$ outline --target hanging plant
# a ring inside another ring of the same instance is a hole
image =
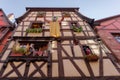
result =
[[[79,27],[72,26],[72,28],[74,32],[78,32],[79,33],[83,31],[81,30],[83,30],[81,26]]]

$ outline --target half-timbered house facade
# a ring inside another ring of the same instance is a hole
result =
[[[89,79],[93,80],[97,79],[101,80],[108,79],[119,79],[120,73],[120,66],[116,63],[115,63],[111,57],[111,53],[101,41],[97,40],[96,35],[91,27],[92,27],[94,20],[84,16],[79,12],[79,8],[39,8],[27,7],[26,10],[25,14],[24,14],[20,17],[16,19],[18,24],[18,25],[10,41],[8,46],[5,51],[3,56],[2,56],[1,60],[4,63],[0,63],[2,66],[0,69],[0,78],[3,79],[8,79],[32,80],[36,80],[41,79],[50,80],[48,79],[55,80],[70,80]]]

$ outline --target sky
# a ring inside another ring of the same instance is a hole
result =
[[[76,7],[80,8],[79,11],[82,15],[83,13],[83,15],[96,20],[111,16],[117,15],[120,14],[120,0],[0,0],[0,8],[2,8],[6,14],[7,16],[10,13],[14,13],[14,14],[16,18],[19,17],[24,14],[26,10],[25,8],[28,7]]]

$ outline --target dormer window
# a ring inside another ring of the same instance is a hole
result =
[[[120,33],[112,33],[112,34],[114,37],[116,41],[120,43]]]

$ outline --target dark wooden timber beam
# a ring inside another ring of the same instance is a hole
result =
[[[56,7],[58,8],[54,7],[26,7],[26,10],[37,11],[72,11],[79,10],[79,8],[77,7]]]
[[[36,40],[40,41],[45,40],[51,41],[49,40],[73,40],[73,37],[67,36],[57,38],[53,37],[25,37],[15,36],[17,37],[13,37],[13,41],[15,39],[24,40],[22,41],[27,40],[27,41],[31,40],[34,41],[32,40],[38,41]],[[77,38],[79,40],[94,39],[96,39],[96,36],[78,36],[74,37]]]

